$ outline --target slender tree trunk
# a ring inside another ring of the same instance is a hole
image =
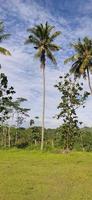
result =
[[[35,146],[37,146],[37,142],[35,138]]]
[[[44,124],[45,114],[45,67],[44,64],[42,68],[43,82],[43,100],[42,113],[42,131],[41,144],[41,150],[43,150],[44,142],[44,128],[45,122]]]
[[[16,145],[18,138],[18,120],[19,114],[17,112],[17,119],[16,130],[15,143]]]
[[[89,86],[91,93],[92,96],[92,89],[90,80],[89,69],[87,68],[88,81]]]
[[[15,141],[15,145],[16,145],[18,138],[18,133],[16,129]]]
[[[10,149],[11,145],[11,126],[9,124],[8,133],[8,146]],[[12,125],[14,114],[14,112],[11,117],[11,125]]]
[[[2,145],[4,148],[4,125],[2,128]]]
[[[69,145],[68,142],[69,144],[68,132],[67,133],[67,147],[66,148],[68,153],[69,149]]]
[[[7,145],[7,139],[6,132],[6,128],[4,126],[4,145],[5,149]]]
[[[11,146],[11,134],[10,133],[11,127],[9,125],[8,132],[8,140],[9,138],[8,144],[9,149]]]
[[[54,140],[52,138],[51,143],[52,148],[54,148]]]
[[[81,136],[81,141],[82,151],[86,151],[85,150],[83,143],[83,139],[81,134],[80,138]]]
[[[68,153],[70,149],[69,144],[69,134],[71,130],[68,128],[67,135],[67,142],[66,149],[67,153]]]
[[[2,121],[2,146],[4,146],[4,131],[3,120]]]

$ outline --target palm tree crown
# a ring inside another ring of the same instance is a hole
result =
[[[80,77],[81,75],[85,78],[87,76],[88,76],[89,86],[92,93],[92,90],[90,82],[89,71],[91,72],[92,70],[92,40],[87,38],[86,36],[83,40],[82,42],[80,39],[79,39],[77,43],[73,44],[72,45],[73,49],[74,47],[75,53],[72,57],[71,57],[65,60],[65,65],[68,62],[72,61],[73,62],[72,66],[70,70],[70,72],[74,74],[75,77]]]
[[[3,22],[0,21],[0,43],[5,39],[6,39],[11,35],[9,34],[4,34],[4,27]],[[4,55],[11,55],[10,51],[0,46],[0,53]]]
[[[53,52],[57,51],[61,48],[60,47],[53,43],[54,39],[59,35],[60,35],[61,32],[59,31],[52,33],[51,33],[54,28],[54,26],[50,26],[46,21],[46,23],[44,26],[43,24],[37,25],[34,27],[30,29],[28,29],[28,32],[32,33],[30,34],[28,39],[26,41],[27,44],[31,43],[35,46],[34,47],[37,51],[37,53],[35,55],[36,58],[40,58],[41,63],[42,65],[40,66],[45,66],[45,61],[46,57],[50,59],[54,64],[56,64],[56,60],[52,53]]]

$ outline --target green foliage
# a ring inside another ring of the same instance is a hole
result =
[[[7,76],[3,73],[1,73],[0,76],[0,121],[4,122],[8,117],[9,110],[12,105],[13,101],[12,103],[12,96],[15,92],[13,87],[11,86],[12,87],[8,87],[8,81]]]
[[[30,34],[27,40],[26,39],[26,44],[33,44],[35,49],[37,50],[37,53],[35,55],[36,58],[40,58],[40,61],[42,65],[41,66],[41,67],[45,66],[46,57],[50,59],[54,64],[56,64],[56,60],[53,54],[51,53],[59,50],[60,50],[60,47],[52,42],[58,37],[56,36],[59,36],[61,32],[60,31],[52,33],[52,31],[54,28],[54,27],[49,25],[47,21],[44,26],[43,24],[42,24],[34,26],[33,28],[28,29],[28,31]]]
[[[76,110],[81,106],[85,107],[84,106],[84,104],[89,94],[88,92],[83,92],[83,83],[79,84],[76,80],[73,81],[68,73],[64,77],[60,77],[60,81],[56,86],[61,94],[61,101],[58,107],[59,110],[60,108],[60,112],[57,116],[58,119],[61,118],[63,119],[62,133],[64,142],[64,149],[71,149],[73,148],[73,144],[75,140],[76,136],[78,133],[78,125],[82,123],[78,121],[78,117],[76,113]]]
[[[41,127],[39,127],[33,126],[35,127],[27,128],[22,128],[22,127],[17,129],[17,128],[13,127],[10,128],[11,142],[11,149],[12,147],[23,148],[27,148],[31,149],[40,150],[41,136]],[[62,152],[62,151],[65,145],[66,148],[66,143],[65,143],[67,136],[67,131],[66,133],[67,128],[62,125],[61,127],[54,129],[45,129],[44,147],[44,151],[58,151]],[[69,137],[70,139],[70,141],[69,144],[71,150],[72,148],[79,151],[92,151],[92,128],[81,128],[83,129],[78,128],[77,130],[76,128],[76,134],[74,135],[71,134]],[[6,138],[6,147],[8,147],[8,131],[9,127],[3,127],[1,125],[0,130],[0,147],[4,147],[2,145],[3,140],[5,141]],[[4,128],[4,136],[2,135],[3,129]],[[16,139],[16,131],[17,130],[17,142]]]
[[[28,145],[28,141],[25,140],[25,138],[21,138],[17,140],[16,145],[17,148],[26,148]]]
[[[80,77],[82,75],[85,79],[87,75],[88,77],[88,79],[89,87],[92,94],[92,89],[91,85],[90,80],[89,72],[92,72],[92,40],[86,37],[81,41],[80,38],[77,43],[73,44],[72,45],[73,49],[74,47],[75,53],[75,54],[69,58],[65,60],[65,65],[67,62],[71,62],[69,61],[73,62],[72,66],[70,70],[70,72],[74,74],[75,77]]]
[[[7,39],[10,35],[11,34],[5,34],[4,31],[4,26],[3,22],[0,21],[0,44],[3,40]],[[0,53],[6,55],[6,56],[10,56],[11,55],[10,51],[0,46]]]
[[[40,143],[41,139],[41,127],[37,127],[35,126],[31,128],[31,134],[30,138],[32,143],[37,144],[35,143]]]
[[[73,44],[72,43],[72,47],[73,47],[75,51],[75,55],[71,57],[70,58],[65,60],[65,64],[66,63],[70,61],[74,62],[71,69],[71,72],[74,73],[75,76],[78,76],[83,75],[85,78],[87,68],[89,68],[89,70],[92,70],[92,40],[87,38],[86,36],[83,40],[82,42],[80,39],[79,39],[77,43]]]
[[[83,151],[92,151],[92,128],[84,128],[80,130],[80,143]]]

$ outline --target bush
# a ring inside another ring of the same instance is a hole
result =
[[[26,140],[23,138],[22,138],[18,139],[18,141],[16,143],[16,147],[19,148],[26,148],[28,145],[28,141],[24,141]]]

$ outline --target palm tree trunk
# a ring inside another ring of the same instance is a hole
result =
[[[42,67],[43,83],[43,102],[42,115],[42,130],[41,143],[41,150],[43,150],[44,142],[44,127],[45,123],[44,125],[45,113],[45,66]]]
[[[87,68],[88,81],[89,86],[91,94],[92,96],[92,89],[90,80],[89,69]]]

